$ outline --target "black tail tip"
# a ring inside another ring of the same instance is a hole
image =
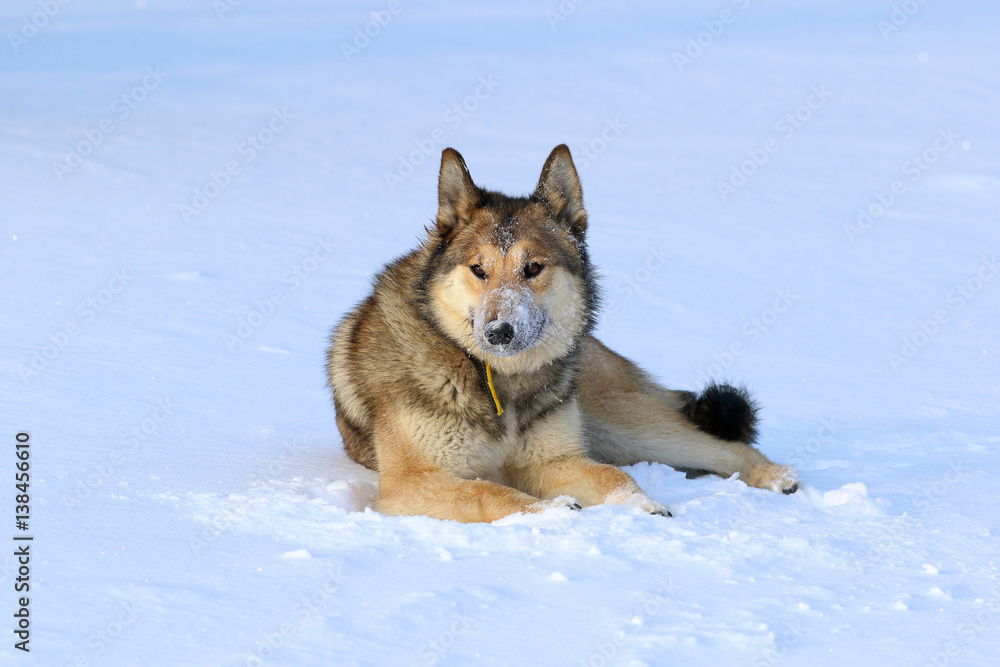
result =
[[[757,439],[758,405],[748,390],[742,386],[737,387],[727,384],[720,384],[713,381],[699,394],[692,394],[683,411],[687,418],[702,430],[723,440],[753,444]]]

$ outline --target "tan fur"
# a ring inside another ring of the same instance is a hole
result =
[[[373,293],[343,320],[332,335],[327,367],[344,447],[353,459],[380,472],[378,510],[387,514],[417,514],[466,522],[492,521],[515,512],[538,512],[554,505],[615,503],[640,507],[651,513],[666,513],[665,508],[643,492],[621,466],[645,460],[739,476],[750,485],[784,491],[794,480],[794,472],[772,463],[751,446],[723,441],[695,428],[683,415],[684,395],[660,387],[635,366],[587,334],[590,280],[581,247],[587,221],[578,180],[567,149],[558,146],[547,160],[533,198],[513,200],[481,191],[473,185],[461,156],[447,148],[442,157],[437,226],[419,248],[390,264],[377,280]],[[510,316],[510,300],[543,315],[538,333],[522,351],[494,353],[482,348],[474,328]],[[487,362],[504,412],[498,416],[485,379]],[[527,276],[525,266],[534,262],[545,267],[537,275]],[[479,266],[485,277],[477,277],[469,267]]]
[[[594,459],[625,467],[641,461],[659,462],[681,469],[708,470],[724,476],[740,473],[740,478],[751,486],[782,492],[795,478],[794,470],[771,462],[755,448],[744,443],[723,441],[700,430],[679,412],[684,400],[680,394],[660,387],[635,365],[613,352],[593,337],[581,340],[581,372],[579,380],[580,399],[587,429],[589,452]]]
[[[572,349],[583,328],[581,317],[583,303],[571,277],[559,266],[548,268],[530,288],[552,316],[551,328],[539,344],[514,357],[499,357],[482,350],[475,343],[467,315],[469,308],[483,301],[487,303],[486,312],[491,313],[490,302],[495,294],[516,281],[512,276],[515,267],[523,266],[526,261],[541,259],[521,249],[515,249],[509,255],[490,260],[483,258],[489,254],[482,251],[469,261],[482,264],[496,271],[486,283],[475,278],[464,264],[455,268],[448,277],[436,287],[433,311],[439,326],[461,345],[502,373],[531,373],[552,359],[564,356]]]

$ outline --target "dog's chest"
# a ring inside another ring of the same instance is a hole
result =
[[[573,367],[567,363],[556,363],[549,364],[534,373],[511,376],[503,376],[496,378],[497,397],[503,408],[506,428],[517,434],[528,432],[535,424],[572,397],[575,389]]]
[[[503,411],[502,415],[496,415],[496,405],[491,394],[488,398],[491,413],[488,419],[489,427],[470,452],[469,462],[479,478],[490,479],[490,473],[497,474],[502,465],[520,445],[531,438],[533,428],[567,400],[571,398],[573,387],[570,375],[563,369],[547,369],[554,372],[530,376],[494,377],[496,399]]]
[[[501,470],[504,463],[516,449],[524,436],[516,426],[516,414],[505,408],[504,415],[495,417],[499,428],[479,432],[469,440],[465,461],[473,477],[499,482],[503,482]]]
[[[431,439],[436,441],[433,458],[438,465],[463,477],[503,482],[502,467],[519,445],[531,437],[532,428],[548,414],[571,396],[573,384],[570,369],[564,366],[548,366],[542,371],[525,375],[508,376],[492,373],[496,402],[491,394],[485,368],[479,368],[470,359],[468,363],[438,364],[423,375],[423,388],[429,404],[435,405],[441,420]],[[504,412],[497,415],[497,401]]]

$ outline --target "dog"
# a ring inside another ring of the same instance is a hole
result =
[[[441,155],[436,219],[418,248],[387,265],[376,278],[371,294],[341,320],[331,337],[326,363],[337,423],[348,456],[379,474],[378,511],[387,515],[421,515],[462,522],[490,522],[509,515],[567,505],[575,509],[605,503],[639,507],[652,514],[670,516],[665,507],[645,493],[621,467],[643,461],[663,463],[694,476],[711,473],[727,477],[735,473],[750,486],[791,494],[798,488],[795,469],[773,463],[753,446],[757,432],[757,406],[745,389],[712,383],[699,394],[665,389],[634,364],[606,347],[592,335],[599,303],[598,287],[585,242],[588,222],[579,178],[568,147],[560,144],[548,156],[535,189],[528,197],[513,197],[476,186],[460,153],[448,147]]]

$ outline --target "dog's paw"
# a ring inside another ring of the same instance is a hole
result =
[[[797,473],[794,467],[785,465],[769,464],[756,467],[747,480],[749,486],[786,494],[794,494],[798,489],[799,483]]]
[[[548,500],[541,500],[533,503],[526,508],[526,511],[534,513],[540,513],[553,508],[567,507],[574,511],[583,509],[576,499],[566,495],[562,495]]]
[[[618,491],[607,496],[604,501],[605,503],[638,507],[651,514],[660,516],[671,517],[672,515],[666,507],[641,491],[637,492],[633,491]]]
[[[637,505],[650,514],[658,516],[669,517],[673,516],[671,512],[662,504],[652,499],[647,497],[647,499],[643,502],[638,503]]]

